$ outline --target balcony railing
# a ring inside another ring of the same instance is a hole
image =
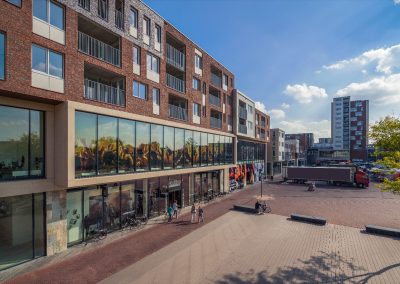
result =
[[[118,29],[123,30],[124,30],[124,15],[122,11],[116,10],[115,11],[115,24]]]
[[[121,106],[125,106],[125,95],[124,90],[107,85],[100,83],[85,78],[84,83],[84,97],[91,100],[103,102],[107,103]]]
[[[222,120],[214,117],[210,117],[210,126],[214,128],[222,128]]]
[[[211,72],[211,82],[214,86],[221,87],[222,85],[222,80],[220,76]]]
[[[116,66],[120,66],[120,50],[109,45],[88,35],[78,31],[78,49],[82,52],[94,57],[112,64]]]
[[[239,118],[241,118],[247,120],[247,109],[243,107],[239,107]]]
[[[186,70],[185,69],[185,54],[179,51],[179,50],[168,44],[167,45],[167,63],[177,68],[182,71]]]
[[[183,93],[185,93],[185,82],[182,80],[174,76],[167,73],[167,77],[166,75],[167,81],[167,86],[168,86],[177,91]]]
[[[246,134],[247,134],[247,127],[248,126],[244,125],[239,124],[239,133]]]
[[[169,104],[169,117],[174,118],[180,120],[188,121],[187,120],[187,109],[180,107],[175,105]]]
[[[209,96],[209,103],[218,107],[220,107],[221,103],[221,102],[220,98],[211,94]]]

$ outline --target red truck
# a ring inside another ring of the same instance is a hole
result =
[[[322,167],[283,167],[282,174],[284,180],[286,181],[290,180],[299,183],[303,183],[307,181],[325,181],[331,184],[339,185],[342,184],[349,184],[357,187],[364,188],[369,186],[369,179],[367,174],[354,165],[336,165],[338,166]]]

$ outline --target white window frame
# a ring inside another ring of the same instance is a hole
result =
[[[33,13],[34,13],[33,8],[33,0],[32,3],[32,17],[37,20],[45,23],[52,27],[61,31],[65,31],[66,25],[65,16],[66,18],[65,8],[64,6],[57,2],[49,0],[46,0],[47,18],[47,20],[46,21],[42,19],[36,17]],[[63,11],[63,29],[58,28],[60,27],[55,26],[50,23],[50,5],[51,1],[54,5],[61,7]]]
[[[202,58],[199,54],[195,53],[195,67],[201,70],[203,69],[202,66]]]
[[[194,77],[193,76],[192,83],[192,88],[196,90],[199,90],[201,86],[201,81],[198,79]]]
[[[140,48],[136,46],[133,46],[132,50],[133,62],[135,64],[140,65]],[[135,49],[137,53],[137,57],[136,55],[137,59],[135,63],[135,60]]]
[[[161,44],[162,38],[161,26],[160,26],[156,24],[155,26],[156,38],[156,42]]]
[[[150,70],[155,73],[160,74],[160,59],[156,56],[150,53],[147,53],[147,66],[148,70]]]
[[[153,87],[152,92],[152,96],[153,104],[155,104],[159,106],[160,106],[160,89],[156,88]]]
[[[54,51],[45,47],[40,46],[36,44],[32,44],[31,47],[31,71],[37,73],[60,79],[64,79],[64,64],[65,66],[64,58],[64,54]],[[44,72],[40,70],[33,69],[32,62],[33,64],[33,58],[32,47],[35,46],[46,51],[46,72]],[[62,57],[62,75],[61,77],[54,75],[50,74],[50,52],[61,55]]]
[[[133,24],[132,26],[132,23],[129,23],[129,26],[137,29],[138,27],[138,17],[139,13],[137,9],[131,6],[130,9],[130,13],[129,11],[130,15],[132,12],[135,16],[135,20]],[[130,20],[130,16],[129,14],[129,18]]]
[[[201,117],[201,105],[197,103],[193,103],[193,115],[196,116]],[[196,110],[197,108],[197,112]]]
[[[144,84],[138,81],[134,80],[132,84],[133,88],[133,96],[140,99],[145,100],[149,99],[148,98],[148,85],[146,84]],[[145,96],[144,98],[140,96],[140,87],[141,85],[145,86]],[[137,83],[138,89],[138,95],[135,95],[135,91],[134,84]]]
[[[150,38],[151,32],[151,21],[148,17],[144,16],[143,19],[143,34],[149,36]]]

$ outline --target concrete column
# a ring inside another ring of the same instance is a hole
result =
[[[225,169],[221,171],[222,177],[223,188],[222,189],[223,192],[228,192],[229,190],[230,183],[229,182],[229,168]]]
[[[61,191],[47,192],[46,195],[46,202],[47,244],[47,255],[53,255],[67,249],[67,227],[66,210],[67,190],[59,190]]]

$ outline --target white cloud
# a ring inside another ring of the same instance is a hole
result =
[[[400,74],[396,74],[388,76],[377,77],[365,82],[356,83],[352,83],[345,87],[337,91],[336,96],[351,96],[352,100],[359,99],[368,99],[372,104],[376,105],[385,106],[392,106],[396,104],[400,104]]]
[[[314,98],[324,98],[328,97],[328,96],[325,89],[303,83],[304,84],[287,85],[285,91],[283,92],[287,95],[292,97],[297,101],[302,104],[307,104],[312,102]]]
[[[283,110],[279,109],[271,109],[271,110],[267,112],[271,117],[271,119],[280,119],[284,118],[286,114],[285,113]]]
[[[255,108],[264,113],[267,113],[266,107],[264,103],[258,101],[256,102],[255,103]]]
[[[400,5],[400,0],[394,0],[394,4],[396,5]]]
[[[400,68],[400,44],[385,48],[373,49],[365,52],[360,55],[356,57],[336,62],[332,64],[328,65],[324,65],[323,68],[327,70],[339,70],[352,67],[363,68],[370,64],[377,63],[375,68],[376,72],[387,74],[391,74],[395,68]],[[399,2],[400,4],[400,0],[395,0]]]
[[[314,133],[314,139],[329,137],[330,137],[330,133],[331,127],[330,121],[327,120],[313,121],[295,120],[291,121],[286,120],[279,122],[279,127],[287,133],[289,134],[296,133],[302,133],[309,132]]]
[[[286,109],[290,108],[290,105],[284,102],[281,104],[281,108]]]

